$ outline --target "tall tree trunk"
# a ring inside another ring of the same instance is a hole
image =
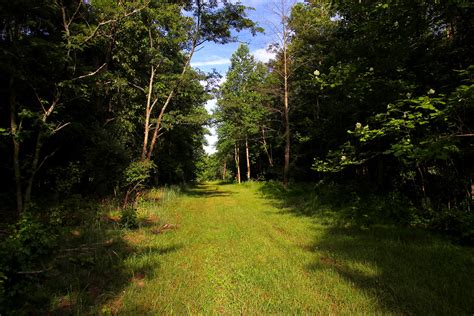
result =
[[[237,181],[240,185],[241,181],[240,166],[240,150],[236,142],[235,147],[235,160],[237,172],[236,178],[237,176]]]
[[[31,200],[31,195],[34,179],[37,172],[43,164],[54,152],[48,156],[43,159],[41,163],[39,162],[40,158],[40,154],[43,143],[43,137],[44,135],[41,129],[42,127],[40,125],[38,133],[32,160],[30,168],[31,172],[27,182],[27,186],[25,190],[23,205],[23,209],[26,210]],[[48,109],[43,108],[44,113],[41,119],[41,124],[46,124],[49,116],[53,113],[55,108],[59,102],[59,95],[57,95],[51,103]],[[52,132],[53,134],[70,124],[68,123],[60,125]],[[38,100],[41,104],[41,101],[38,96]]]
[[[422,167],[418,164],[416,165],[420,176],[421,188],[423,194],[423,198],[426,200],[427,199],[426,186],[424,174]]]
[[[292,6],[297,2],[294,0],[274,0],[274,8],[273,12],[278,16],[281,28],[280,30],[275,29],[276,32],[280,32],[278,38],[282,53],[283,72],[280,74],[283,79],[283,88],[284,92],[283,99],[284,107],[283,111],[284,119],[284,135],[285,143],[284,154],[283,183],[285,188],[288,188],[289,180],[290,147],[290,143],[291,137],[290,138],[289,105],[289,86],[288,81],[290,74],[289,68],[291,61],[289,57],[288,50],[291,38],[290,39],[291,33],[289,25],[289,16]]]
[[[223,167],[222,180],[224,181],[226,178],[227,167],[226,162],[227,162],[225,159]]]
[[[20,158],[20,143],[18,139],[20,128],[17,123],[16,118],[16,97],[14,87],[14,80],[11,76],[9,87],[10,96],[9,100],[10,104],[10,126],[12,135],[13,149],[13,164],[15,183],[17,210],[19,216],[23,211],[23,206],[22,183],[21,179]]]
[[[246,155],[247,173],[247,180],[248,182],[251,178],[250,161],[249,155],[249,151],[248,136],[246,135],[245,143],[246,151]]]
[[[199,43],[198,43],[200,35],[201,19],[201,2],[197,0],[198,9],[198,13],[196,26],[193,37],[192,42],[191,49],[176,85],[170,91],[166,100],[161,109],[156,123],[155,128],[151,142],[148,151],[147,156],[147,160],[150,160],[158,137],[161,129],[161,125],[163,116],[168,106],[175,94],[177,89],[179,88],[183,81],[188,68],[190,65],[192,58]]]
[[[270,167],[273,167],[273,160],[271,154],[269,152],[268,147],[265,136],[265,130],[266,129],[262,128],[262,136],[264,149],[267,155]]]
[[[283,174],[284,182],[284,187],[288,189],[289,177],[289,173],[290,151],[290,143],[289,108],[289,98],[288,93],[289,95],[288,80],[288,63],[287,48],[286,43],[283,48],[284,68],[284,113],[285,135],[285,140],[284,163],[284,170]]]
[[[24,210],[27,210],[31,200],[31,196],[34,179],[35,175],[39,168],[39,163],[40,153],[42,145],[42,131],[40,130],[37,137],[32,163],[30,169],[31,169],[31,173],[28,179],[24,197]]]
[[[164,104],[160,111],[160,113],[157,119],[157,121],[151,142],[149,148],[147,155],[147,160],[151,160],[152,154],[157,141],[159,134],[160,129],[161,131],[161,125],[163,117],[167,107],[171,101],[174,95],[175,91],[174,89],[173,89],[168,96],[167,99]],[[184,70],[182,74],[183,76],[184,74]]]
[[[147,100],[145,118],[144,133],[144,137],[142,149],[141,160],[145,160],[147,156],[148,143],[150,124],[150,119],[152,107],[152,95],[154,78],[155,74],[155,70],[154,66],[151,66],[151,69],[149,83],[148,87]]]

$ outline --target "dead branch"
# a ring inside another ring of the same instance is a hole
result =
[[[63,124],[58,124],[58,125],[52,132],[53,135],[55,133],[67,126],[71,124],[72,123],[68,122]]]
[[[128,84],[138,89],[144,93],[146,93],[145,89],[144,88],[137,85],[131,82],[128,82]]]
[[[107,63],[103,63],[99,68],[92,72],[75,78],[71,79],[71,81],[79,80],[82,79],[96,75],[101,70],[107,65]]]

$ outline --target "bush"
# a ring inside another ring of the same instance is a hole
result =
[[[458,208],[448,209],[444,209],[433,214],[428,226],[432,229],[439,231],[456,238],[463,243],[473,245],[474,243],[474,215],[472,211],[468,211],[467,207],[464,209]]]
[[[124,171],[123,178],[124,186],[132,186],[136,184],[141,184],[150,178],[151,172],[155,169],[155,165],[152,161],[148,161],[136,161],[131,163]]]
[[[126,191],[124,199],[124,207],[128,207],[130,202],[133,204],[136,198],[131,195],[142,189],[145,182],[150,178],[153,171],[156,167],[152,161],[144,161],[137,161],[133,162],[124,170],[123,179],[123,187],[126,188]]]
[[[134,229],[138,227],[138,225],[137,212],[135,208],[130,206],[125,206],[122,210],[120,221],[120,225],[122,228],[129,229]]]
[[[51,220],[55,223],[43,222],[30,214],[25,214],[18,222],[15,226],[11,235],[5,240],[0,245],[0,313],[4,312],[7,313],[16,306],[26,306],[32,301],[42,301],[46,299],[44,292],[40,288],[40,279],[44,271],[48,271],[53,252],[59,246],[59,227],[54,224],[58,222],[55,218]]]

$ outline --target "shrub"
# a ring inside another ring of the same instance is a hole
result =
[[[41,301],[46,299],[44,292],[40,290],[40,279],[44,271],[48,271],[53,252],[58,247],[59,227],[55,225],[57,219],[52,219],[55,223],[43,222],[30,214],[25,214],[18,222],[15,226],[11,235],[0,244],[0,312],[8,313],[9,310],[15,306],[25,306],[32,301]]]
[[[152,173],[156,166],[152,161],[148,161],[137,161],[133,162],[124,170],[123,179],[123,186],[126,190],[124,201],[124,206],[127,207],[130,202],[131,194],[135,193],[141,189],[146,181],[149,179]],[[133,199],[132,203],[135,201]]]
[[[122,228],[129,229],[133,229],[138,227],[138,225],[137,212],[135,208],[130,206],[125,206],[122,210],[120,221],[120,225]]]

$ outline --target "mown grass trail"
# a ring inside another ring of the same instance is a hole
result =
[[[321,314],[378,313],[465,314],[473,312],[473,257],[472,250],[454,246],[424,234],[414,234],[382,227],[365,230],[354,230],[322,225],[316,217],[298,215],[290,208],[283,208],[277,196],[272,199],[262,196],[259,183],[242,185],[222,185],[212,184],[200,185],[165,204],[158,204],[152,200],[146,201],[141,205],[141,212],[152,219],[148,225],[126,234],[125,241],[139,251],[127,258],[124,266],[134,276],[121,293],[113,297],[100,309],[121,314],[201,313],[206,314],[250,314],[271,313],[275,314],[314,313]],[[165,224],[171,224],[171,229],[157,230]]]

